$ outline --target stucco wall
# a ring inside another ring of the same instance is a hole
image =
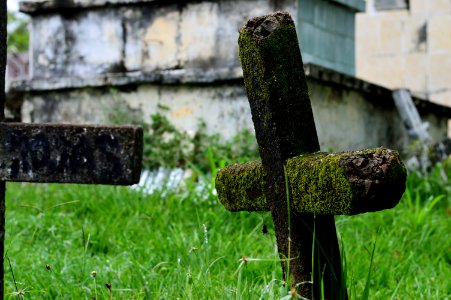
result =
[[[120,115],[122,124],[129,117],[150,121],[150,115],[160,112],[159,105],[167,106],[170,110],[165,113],[178,128],[191,134],[195,132],[199,121],[204,120],[210,133],[219,133],[225,138],[229,138],[243,128],[253,129],[248,102],[242,83],[242,73],[237,54],[238,31],[247,19],[279,9],[288,10],[295,18],[298,0],[241,0],[193,1],[115,0],[106,5],[107,0],[97,0],[90,6],[87,1],[78,0],[73,2],[41,2],[40,6],[29,6],[29,12],[32,16],[32,80],[11,83],[12,95],[23,95],[21,114],[23,122],[96,123],[109,123]],[[406,135],[393,104],[390,91],[339,73],[321,68],[310,68],[309,86],[322,149],[344,150],[383,146],[399,149],[406,142]],[[446,136],[446,121],[451,111],[434,116],[429,109],[421,117],[431,123],[431,132],[436,142]]]
[[[451,0],[410,0],[410,10],[396,10],[367,13],[358,13],[356,21],[356,73],[357,77],[391,88],[408,88],[416,95],[443,105],[451,106]]]
[[[33,16],[31,28],[31,45],[32,49],[31,76],[34,80],[53,78],[93,78],[109,73],[151,73],[158,70],[229,70],[231,78],[242,76],[237,54],[237,45],[238,31],[248,18],[272,12],[274,1],[259,0],[231,1],[174,2],[167,4],[152,1],[123,6],[111,7],[106,6],[93,9],[80,9],[71,11],[57,12]],[[296,0],[285,0],[282,8],[291,12],[295,19],[296,13]]]
[[[208,129],[212,133],[219,133],[225,138],[230,138],[240,130],[253,128],[249,105],[242,83],[230,83],[218,85],[165,85],[143,84],[133,88],[111,89],[103,88],[54,91],[40,95],[27,95],[21,111],[25,122],[63,122],[86,123],[108,123],[110,116],[117,115],[138,117],[149,121],[152,114],[163,113],[177,128],[194,135],[200,120],[205,121]],[[346,150],[382,146],[399,149],[409,142],[407,136],[391,98],[379,101],[376,96],[354,89],[309,78],[308,83],[318,133],[322,149]],[[423,120],[430,123],[430,133],[436,142],[446,137],[446,118],[439,117],[431,113],[422,113]],[[169,111],[159,110],[158,105],[169,107]],[[390,97],[389,93],[384,96]]]

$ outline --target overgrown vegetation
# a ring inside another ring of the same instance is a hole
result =
[[[166,115],[170,111],[168,107],[161,105],[158,106],[158,110],[150,116],[150,120],[143,120],[140,114],[132,112],[124,103],[115,89],[111,89],[110,93],[112,96],[114,104],[107,110],[107,120],[115,124],[131,124],[143,126],[144,135],[143,168],[150,170],[161,167],[168,168],[189,168],[193,167],[205,173],[212,173],[211,156],[212,153],[225,164],[245,162],[259,158],[256,140],[254,134],[248,130],[244,130],[235,135],[231,140],[224,141],[219,134],[209,134],[205,123],[201,120],[199,120],[198,128],[194,135],[190,135],[176,128],[168,119]]]
[[[22,15],[14,12],[8,11],[7,13],[8,21],[7,40],[8,38],[7,47],[7,51],[13,53],[20,53],[28,51],[29,43],[28,23],[28,19]]]
[[[200,121],[197,132],[192,137],[183,133],[174,127],[163,114],[158,113],[151,116],[151,124],[142,124],[144,131],[144,157],[143,164],[145,168],[154,169],[162,166],[169,168],[185,168],[190,165],[194,165],[204,172],[211,172],[211,164],[208,152],[216,153],[214,155],[227,163],[237,162],[243,162],[258,158],[258,154],[254,135],[250,131],[246,130],[241,131],[232,139],[224,142],[218,134],[207,134],[205,123]]]
[[[7,299],[271,299],[288,299],[290,290],[282,284],[273,226],[270,213],[233,213],[226,211],[216,198],[211,185],[202,185],[207,188],[202,192],[197,182],[187,178],[187,186],[174,190],[162,189],[149,195],[124,187],[57,185],[8,184],[6,244],[6,257],[11,263],[5,265]],[[430,174],[409,173],[407,190],[401,202],[395,209],[350,217],[337,217],[337,225],[347,263],[345,267],[350,299],[448,299],[451,292],[449,280],[451,276],[451,245],[448,237],[451,227],[449,220],[451,212],[450,198],[451,186],[448,178],[451,174],[448,164],[436,166]],[[210,150],[210,164],[214,169],[218,162],[232,158],[220,157]],[[213,182],[207,173],[201,178]]]
[[[218,143],[219,138],[208,135],[202,125],[195,137],[188,137],[173,127],[164,116],[162,111],[152,117],[152,124],[146,125],[146,166],[189,167],[196,170],[200,177],[185,179],[185,185],[171,189],[164,187],[150,194],[124,187],[103,186],[8,184],[5,265],[6,299],[291,299],[289,287],[283,284],[273,225],[270,213],[230,213],[218,202],[213,185],[217,168],[227,163],[247,161],[256,158],[255,140],[250,133],[241,133],[234,142]],[[451,242],[448,237],[451,227],[449,220],[451,213],[451,164],[437,164],[430,173],[410,172],[407,181],[407,189],[399,205],[394,209],[381,212],[336,218],[350,299],[449,299],[451,294]]]

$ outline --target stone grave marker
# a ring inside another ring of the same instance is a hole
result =
[[[2,123],[4,119],[5,90],[4,85],[6,58],[6,28],[7,24],[6,1],[1,1],[0,8],[0,133],[0,254],[4,256],[5,218],[5,181],[28,182],[33,182],[126,185],[130,185],[139,182],[141,167],[143,139],[142,128],[134,126],[112,126],[40,124]],[[0,269],[0,299],[4,298],[4,279],[3,266],[4,260],[2,257]]]
[[[244,74],[244,80],[250,104],[260,155],[262,160],[228,167],[219,171],[216,180],[216,187],[220,201],[230,211],[271,211],[276,233],[278,248],[285,280],[290,279],[291,284],[301,296],[311,299],[321,299],[323,286],[325,299],[347,299],[346,287],[343,283],[340,255],[334,217],[341,214],[350,215],[392,208],[398,203],[405,189],[406,172],[397,152],[382,148],[344,153],[319,153],[319,145],[294,23],[288,13],[279,12],[251,19],[240,31],[239,52]],[[289,269],[290,276],[286,278]]]

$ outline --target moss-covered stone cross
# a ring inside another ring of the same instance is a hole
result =
[[[216,188],[220,200],[226,208],[232,211],[271,211],[275,227],[279,254],[282,260],[283,274],[287,275],[288,265],[290,276],[285,277],[297,290],[299,294],[310,299],[320,299],[324,285],[324,299],[347,299],[346,287],[342,282],[341,262],[334,220],[334,215],[344,214],[349,215],[391,208],[397,204],[405,189],[406,172],[397,152],[380,148],[370,150],[331,154],[319,153],[319,145],[294,23],[287,13],[278,12],[273,14],[252,19],[240,30],[239,45],[239,54],[244,73],[244,80],[251,108],[260,155],[263,160],[227,167],[219,172],[216,179]]]

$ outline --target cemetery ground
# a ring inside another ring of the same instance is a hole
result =
[[[185,186],[178,188],[163,188],[149,195],[127,187],[8,183],[5,253],[5,292],[8,299],[125,299],[289,299],[289,289],[282,284],[271,213],[229,213],[218,201],[212,185],[218,167],[230,162],[209,150],[210,172],[203,172],[193,164],[190,168],[199,169],[199,177],[186,180]],[[344,268],[350,299],[451,299],[451,246],[449,237],[451,208],[451,169],[444,163],[425,175],[410,171],[405,194],[396,208],[376,213],[336,218],[341,248],[345,255]]]

